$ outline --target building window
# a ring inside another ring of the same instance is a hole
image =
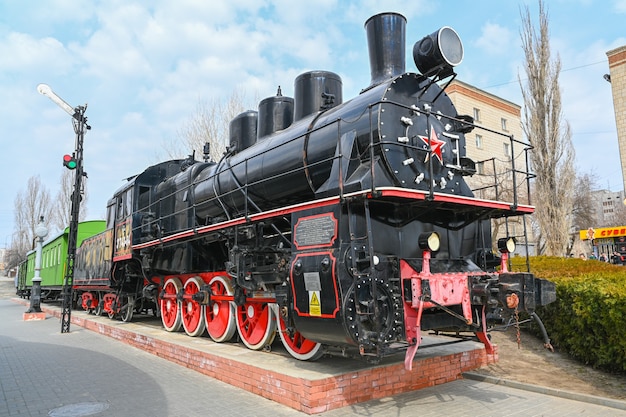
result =
[[[476,108],[474,108],[473,111],[474,117],[474,121],[477,122],[481,120],[480,115],[480,109]]]
[[[482,149],[483,145],[482,135],[477,134],[476,137],[476,148],[481,149]]]
[[[507,127],[507,119],[503,118],[501,118],[501,123],[502,129],[503,131],[507,131],[508,130]]]
[[[476,164],[476,170],[477,174],[482,175],[484,174],[484,162],[479,162],[477,163]]]
[[[505,142],[504,144],[503,142],[504,153],[505,157],[509,160],[511,159],[510,144]]]

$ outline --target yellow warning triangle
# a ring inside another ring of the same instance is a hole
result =
[[[316,292],[313,292],[310,302],[310,305],[313,306],[318,306],[320,305],[318,297]]]

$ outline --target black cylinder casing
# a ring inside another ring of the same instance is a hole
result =
[[[294,115],[294,99],[289,97],[281,96],[275,96],[266,98],[260,102],[258,109],[258,138],[259,140],[276,132],[287,128],[293,123]]]
[[[294,120],[298,121],[309,115],[335,107],[343,102],[342,92],[342,81],[339,75],[328,71],[311,71],[302,74],[297,77],[294,83],[294,95],[295,99],[294,108]]]
[[[230,149],[233,150],[240,151],[248,148],[256,143],[257,135],[258,113],[252,110],[241,113],[232,120],[229,125],[229,135]]]

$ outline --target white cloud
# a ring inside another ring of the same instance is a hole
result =
[[[0,56],[4,57],[0,61],[0,73],[4,72],[21,73],[34,71],[44,67],[49,71],[58,74],[64,74],[72,64],[73,60],[70,53],[61,42],[51,37],[37,38],[25,33],[11,32],[4,39],[0,39]]]
[[[488,55],[509,55],[512,45],[518,45],[520,40],[512,33],[510,29],[496,23],[488,22],[481,27],[481,36],[475,41],[475,45]]]
[[[613,9],[618,13],[626,13],[626,0],[615,0],[613,4]]]

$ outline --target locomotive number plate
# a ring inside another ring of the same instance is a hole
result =
[[[328,246],[332,245],[337,235],[337,221],[333,213],[326,214],[302,218],[297,221],[294,232],[294,240],[298,248]]]

